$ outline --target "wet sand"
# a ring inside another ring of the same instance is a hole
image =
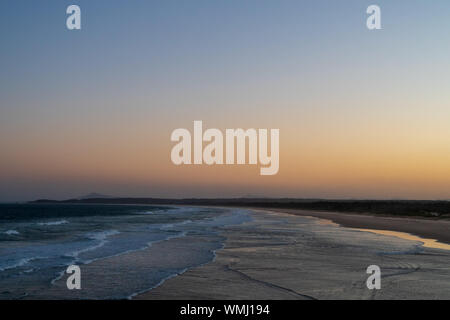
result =
[[[395,231],[407,233],[421,237],[431,239],[435,239],[446,244],[450,244],[450,220],[418,218],[383,216],[377,216],[366,214],[355,214],[331,212],[323,212],[292,209],[269,209],[272,211],[292,214],[302,216],[310,216],[330,220],[345,227],[362,229],[383,230]]]
[[[216,252],[216,258],[213,262],[187,271],[181,275],[168,280],[158,287],[148,292],[138,295],[135,299],[278,299],[288,300],[333,299],[450,299],[450,251],[423,247],[421,242],[347,228],[310,217],[314,212],[288,214],[260,211],[252,213],[253,221],[239,226],[227,227],[223,229],[222,236],[226,237],[225,248]],[[380,266],[382,273],[382,290],[369,290],[366,285],[367,276],[366,271],[367,267],[374,264]],[[365,219],[379,219],[369,217]]]

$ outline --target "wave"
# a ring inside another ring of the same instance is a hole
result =
[[[103,246],[108,242],[107,237],[121,233],[116,230],[109,230],[101,232],[92,234],[90,238],[97,240],[101,239],[101,242],[98,244],[84,249],[73,252],[67,256],[73,257],[75,259],[69,264],[74,264],[81,263],[85,265],[92,263],[96,261],[119,256],[138,251],[141,251],[150,248],[154,244],[161,242],[166,241],[177,238],[185,237],[188,232],[180,232],[175,235],[170,235],[163,239],[149,242],[145,245],[141,247],[134,249],[127,250],[111,255],[98,258],[94,258],[89,260],[80,260],[78,256],[82,253],[94,250],[99,248]],[[66,270],[62,270],[62,271],[58,273],[58,276],[51,280],[51,285],[53,285],[58,281],[64,276]]]
[[[172,207],[164,212],[166,214],[172,214],[191,213],[198,212],[199,210],[199,208],[195,207],[187,207],[181,206],[183,207]]]
[[[6,233],[4,234],[11,235],[19,235],[20,233],[18,231],[14,230],[9,230],[3,233]]]
[[[83,253],[95,250],[104,246],[108,242],[107,237],[119,234],[120,232],[116,230],[107,230],[102,232],[91,233],[87,235],[89,239],[93,240],[100,241],[99,243],[89,247],[82,249],[74,251],[65,255],[65,256],[73,258],[72,262],[68,265],[72,265],[80,262],[79,255]],[[53,285],[64,276],[66,270],[62,270],[62,271],[58,273],[58,276],[51,280],[51,284]],[[93,261],[80,261],[84,264],[87,264]]]
[[[156,213],[156,211],[138,211],[140,212],[136,212],[133,214],[140,215],[151,215]]]
[[[100,260],[119,256],[134,252],[141,251],[149,248],[154,244],[173,239],[184,237],[186,236],[187,232],[183,231],[184,232],[178,232],[180,233],[174,235],[170,235],[163,239],[159,240],[151,241],[147,243],[143,246],[138,248],[126,250],[115,254],[99,258],[95,258],[90,260],[86,260],[82,263],[87,264]]]
[[[58,221],[43,222],[37,223],[37,224],[41,226],[52,226],[65,224],[70,223],[66,220],[60,220]]]
[[[37,256],[36,257],[26,258],[21,259],[17,262],[6,266],[0,267],[0,272],[11,269],[15,269],[16,268],[21,267],[29,263],[34,260],[40,259],[44,259],[47,257],[43,257]]]
[[[155,285],[149,288],[135,292],[126,297],[127,300],[131,300],[135,297],[142,294],[146,293],[162,285],[166,281],[183,274],[189,270],[191,269],[189,268],[185,268],[180,271],[170,275],[162,279]]]
[[[161,230],[165,230],[188,224],[193,223],[193,221],[188,219],[189,220],[181,221],[183,222],[173,223],[164,224],[161,226],[159,226],[160,231]]]
[[[176,272],[160,280],[156,285],[152,286],[149,288],[141,290],[130,295],[126,297],[127,300],[131,300],[137,296],[148,292],[160,286],[165,282],[175,277],[179,276],[192,269],[201,267],[216,261],[217,257],[217,252],[218,250],[222,250],[225,248],[225,244],[222,242],[220,247],[217,249],[211,250],[213,257],[211,260],[203,263],[185,268],[178,272]]]
[[[172,214],[189,213],[198,211],[198,208],[194,207],[168,207],[168,208],[162,211],[160,210],[156,210],[150,211],[152,210],[142,211],[137,212],[134,214],[140,215],[144,215],[161,214],[162,212],[165,214]]]
[[[94,233],[91,233],[87,235],[89,239],[99,241],[99,243],[89,247],[72,252],[67,255],[68,256],[72,257],[78,260],[78,256],[82,253],[83,253],[95,250],[102,247],[108,242],[107,238],[111,236],[119,234],[120,232],[116,230],[107,230],[105,231],[98,232]]]

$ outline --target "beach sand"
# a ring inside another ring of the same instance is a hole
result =
[[[444,243],[450,244],[450,220],[422,218],[399,217],[389,216],[377,216],[369,214],[357,214],[329,212],[323,212],[306,210],[288,209],[272,209],[276,212],[287,213],[302,216],[310,216],[318,218],[330,220],[342,226],[352,228],[386,230],[395,231],[413,234],[423,238],[435,239]]]
[[[438,238],[436,233],[429,233],[420,227],[422,220],[415,222],[411,219],[382,218],[369,216],[356,217],[358,222],[352,221],[352,217],[336,219],[331,213],[304,212],[293,212],[285,213],[253,210],[253,221],[241,225],[224,228],[222,234],[226,239],[224,249],[218,250],[214,261],[199,267],[191,269],[182,274],[166,281],[156,288],[135,297],[135,299],[272,299],[281,300],[340,299],[450,299],[450,251],[423,247],[421,242],[356,230],[307,216],[317,216],[360,228],[376,229],[390,224],[400,231],[411,232],[422,229],[424,235],[431,238]],[[379,265],[382,273],[382,290],[369,290],[365,284],[369,275],[365,272],[370,265]],[[424,224],[433,226],[437,232],[448,228],[448,224],[443,227],[427,220]],[[402,223],[413,228],[407,229],[402,227]],[[440,239],[445,239],[445,234],[441,234]],[[449,223],[444,220],[437,223]]]

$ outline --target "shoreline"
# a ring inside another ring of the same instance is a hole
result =
[[[450,244],[450,221],[446,220],[434,220],[421,218],[386,216],[377,216],[370,214],[358,214],[335,212],[316,211],[296,209],[260,208],[251,208],[255,210],[265,210],[275,212],[307,217],[312,217],[322,219],[329,220],[343,227],[357,229],[366,229],[392,231],[406,233],[423,238],[436,240],[445,244]]]
[[[90,204],[113,205],[157,206],[168,207],[181,207],[230,208],[278,212],[301,216],[309,216],[329,220],[344,227],[360,229],[370,229],[401,232],[406,233],[428,239],[433,239],[446,244],[450,244],[450,219],[441,217],[437,218],[414,215],[405,215],[389,214],[389,209],[384,213],[339,211],[333,210],[329,210],[323,211],[315,209],[288,208],[249,203],[244,205],[229,203],[228,202],[220,203],[212,200],[210,204],[207,200],[190,201],[176,200],[170,201],[161,201],[161,199],[139,199],[147,201],[138,201],[135,199],[122,199],[91,199],[88,201],[77,201],[73,200],[61,201],[37,200],[27,204]],[[426,202],[437,203],[450,201],[406,200],[392,201],[384,200],[376,200],[368,202],[391,204],[397,202],[413,203],[414,202],[421,203]],[[356,202],[360,203],[368,201],[361,200]],[[342,201],[339,203],[344,203],[347,201]]]
[[[132,298],[138,300],[244,300],[252,299],[263,300],[304,300],[327,299],[440,299],[448,297],[450,293],[442,281],[450,276],[447,266],[450,251],[446,250],[426,248],[420,242],[385,236],[330,223],[331,219],[316,217],[308,211],[296,212],[287,212],[283,209],[278,210],[255,208],[242,208],[251,210],[253,220],[242,225],[223,228],[221,235],[226,238],[224,248],[217,250],[214,261],[188,270],[181,275],[168,279],[158,287]],[[366,267],[373,264],[379,265],[383,271],[383,290],[376,291],[368,290],[365,284],[367,278]],[[421,220],[408,223],[415,226]],[[359,225],[369,222],[358,221]],[[371,216],[367,219],[379,218]]]

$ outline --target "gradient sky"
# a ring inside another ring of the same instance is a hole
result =
[[[164,197],[281,196],[292,197],[450,199],[450,1],[446,0],[370,0],[315,1],[287,0],[144,0],[97,0],[47,1],[1,0],[0,8],[0,201],[15,201],[48,198],[60,199],[82,195],[93,191],[111,195]],[[170,133],[177,128],[192,128],[193,120],[203,120],[205,128],[280,128],[280,170],[277,176],[259,176],[259,166],[174,166],[170,160]],[[77,3],[82,9],[82,31],[66,30],[66,7]],[[370,31],[366,28],[366,7],[377,3],[382,9],[382,30]]]

